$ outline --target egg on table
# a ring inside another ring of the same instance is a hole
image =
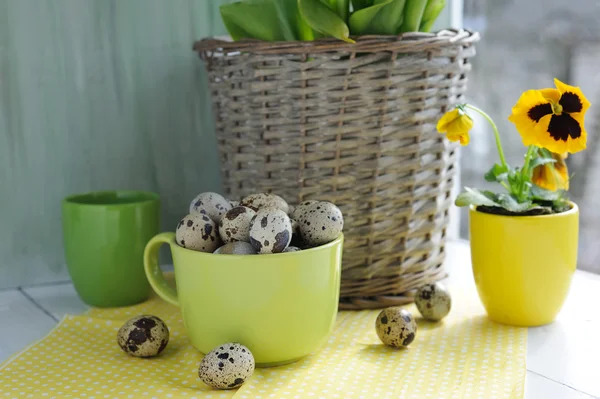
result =
[[[417,325],[411,313],[405,309],[398,307],[390,307],[381,311],[377,317],[376,322],[376,332],[381,341],[386,345],[393,347],[399,348],[408,346],[414,340],[417,330]]]
[[[219,234],[224,243],[227,243],[237,241],[242,241],[249,242],[249,238],[250,222],[256,213],[253,209],[243,206],[238,206],[231,209],[224,214],[219,223]]]
[[[199,366],[198,376],[206,384],[214,388],[221,389],[234,389],[239,387],[252,376],[255,368],[255,361],[253,356],[248,348],[238,343],[226,343],[210,351],[202,360]]]
[[[218,223],[223,215],[232,207],[230,202],[218,193],[210,192],[203,192],[195,197],[190,204],[189,213],[197,213],[204,214],[211,218],[214,222]]]
[[[140,357],[151,357],[160,354],[165,348],[169,341],[169,331],[166,325],[160,318],[150,315],[141,315],[127,321],[119,330],[117,336],[118,343],[122,350],[133,356]]]
[[[272,208],[265,208],[258,211],[252,220],[250,228],[250,242],[259,254],[276,253],[280,253],[284,251],[290,243],[292,235],[292,229],[290,220],[287,214],[283,210]]]
[[[235,242],[231,242],[224,245],[215,250],[214,254],[222,254],[243,255],[248,255],[257,254],[256,250],[250,243],[241,241],[237,241]]]
[[[246,197],[241,200],[240,205],[248,207],[256,211],[265,208],[275,208],[281,210],[287,214],[289,211],[289,207],[286,201],[278,195],[266,193],[260,193],[256,194],[252,194]]]
[[[177,226],[176,231],[176,240],[177,244],[185,248],[202,252],[214,252],[221,244],[220,239],[215,222],[206,215],[197,213],[193,213],[184,217]]]
[[[329,202],[316,202],[301,207],[297,207],[295,214],[299,227],[301,236],[304,242],[310,246],[316,246],[325,244],[335,240],[341,234],[343,227],[343,218],[342,213],[338,207]]]
[[[451,297],[449,292],[445,286],[441,283],[437,282],[433,284],[426,284],[418,289],[415,298],[415,303],[419,311],[424,318],[431,321],[438,321],[444,318],[451,311]]]

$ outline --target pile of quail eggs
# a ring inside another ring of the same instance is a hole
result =
[[[409,311],[401,307],[391,307],[383,310],[377,315],[375,326],[378,337],[385,345],[397,348],[407,347],[414,341],[417,331],[417,324],[415,319]],[[449,292],[443,284],[438,282],[433,284],[427,284],[418,288],[415,298],[415,303],[419,312],[425,320],[436,322],[441,320],[450,312],[451,306],[451,297]]]
[[[228,200],[219,194],[212,192],[205,192],[196,196],[190,204],[189,213],[178,224],[176,230],[176,241],[178,245],[191,250],[221,254],[231,254],[242,255],[293,252],[326,244],[338,238],[343,228],[343,217],[339,208],[331,202],[310,200],[293,207],[278,195],[267,193],[252,194],[237,202]]]

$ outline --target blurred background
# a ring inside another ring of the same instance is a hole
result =
[[[190,199],[200,191],[219,190],[219,175],[209,93],[202,66],[192,49],[193,41],[203,37],[225,34],[217,7],[226,1],[204,0],[0,0],[0,289],[69,279],[63,259],[60,202],[69,193],[108,189],[138,189],[158,192],[162,199],[164,230],[172,230],[187,208]],[[600,272],[600,228],[600,207],[594,206],[597,191],[600,195],[600,152],[599,141],[600,114],[594,104],[600,104],[600,24],[600,2],[596,0],[448,0],[448,5],[435,27],[463,27],[480,31],[482,35],[470,77],[469,101],[489,112],[499,125],[510,163],[521,162],[524,150],[519,136],[506,119],[523,89],[549,87],[554,77],[581,87],[593,105],[587,116],[588,150],[568,159],[573,178],[571,194],[582,209],[580,268]],[[471,145],[461,153],[461,185],[482,186],[482,174],[492,165],[496,156],[492,135],[485,123],[477,123]],[[468,239],[466,212],[454,210],[453,232]]]

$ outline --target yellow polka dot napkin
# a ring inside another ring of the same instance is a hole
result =
[[[215,391],[206,386],[198,379],[197,370],[202,355],[188,343],[179,310],[156,297],[133,307],[111,309],[94,309],[81,316],[66,316],[50,334],[0,366],[0,398],[83,398],[88,399],[111,398],[233,398],[237,399],[296,398],[394,398],[522,398],[525,377],[526,329],[499,325],[487,320],[474,291],[453,290],[453,310],[442,323],[430,323],[417,318],[418,330],[415,340],[408,349],[391,349],[380,344],[374,328],[377,311],[340,312],[334,333],[321,351],[294,364],[270,369],[257,369],[253,377],[237,391]],[[129,357],[116,344],[116,333],[124,321],[139,314],[154,314],[163,319],[170,328],[171,342],[160,357],[149,359]],[[416,316],[416,308],[412,305],[407,307]]]

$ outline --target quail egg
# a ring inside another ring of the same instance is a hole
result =
[[[198,376],[206,384],[214,388],[221,389],[234,389],[239,387],[252,376],[255,368],[255,361],[253,356],[248,348],[238,343],[226,343],[210,351],[202,360],[199,366]]]
[[[122,350],[130,355],[138,357],[151,357],[160,354],[165,348],[169,341],[169,331],[166,325],[160,318],[150,315],[141,315],[127,321],[119,330],[117,336],[118,343]]]
[[[232,207],[229,201],[219,194],[212,192],[205,192],[196,196],[191,202],[189,212],[194,213],[206,214],[209,217],[215,222],[218,223],[223,215]]]
[[[232,208],[236,207],[240,205],[240,201],[234,200],[229,200],[229,202],[231,206],[231,208]]]
[[[242,199],[240,203],[242,205],[250,208],[256,211],[263,208],[276,208],[281,210],[287,214],[289,210],[289,207],[285,200],[279,196],[274,194],[264,193],[259,193],[257,194],[252,194]]]
[[[176,243],[185,248],[202,252],[213,252],[220,244],[220,240],[215,222],[206,215],[197,213],[193,213],[184,217],[177,226],[176,231]]]
[[[451,306],[451,297],[449,292],[445,286],[441,283],[438,282],[433,284],[427,284],[419,288],[415,297],[415,303],[419,311],[424,318],[431,321],[438,321],[442,319],[450,312]]]
[[[272,253],[281,253],[290,243],[292,235],[290,219],[285,212],[279,209],[271,208],[265,208],[258,211],[251,222],[250,231],[250,242],[255,249],[261,254]]]
[[[376,320],[376,332],[381,341],[386,345],[398,348],[407,346],[414,340],[417,329],[417,325],[411,313],[400,307],[390,307],[380,312]]]
[[[237,241],[242,241],[249,242],[249,237],[250,223],[256,212],[250,208],[242,206],[237,206],[226,212],[219,222],[219,234],[224,243],[227,243]]]
[[[293,246],[289,246],[283,251],[284,253],[288,252],[292,252],[301,251],[301,249],[297,247]]]
[[[297,219],[298,217],[308,206],[319,202],[320,201],[312,200],[308,200],[296,205],[291,213],[290,211],[290,217],[293,219]]]
[[[257,252],[251,244],[247,242],[239,241],[234,241],[236,242],[231,242],[224,245],[218,248],[214,253],[217,254],[225,254],[242,255],[246,255],[257,254]]]
[[[296,215],[302,239],[310,246],[316,246],[328,243],[338,238],[343,228],[343,217],[339,208],[330,202],[319,202],[306,205],[296,210]]]

